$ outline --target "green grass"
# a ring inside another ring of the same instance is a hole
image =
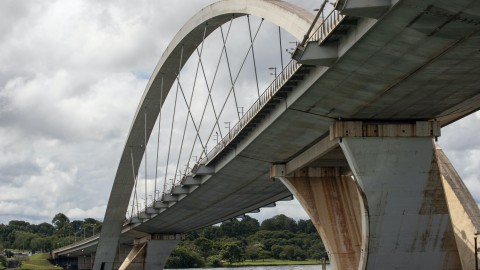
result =
[[[58,269],[60,268],[56,267],[50,263],[47,259],[49,258],[49,254],[47,253],[38,253],[28,257],[22,261],[22,266],[16,269],[22,269],[27,270],[25,269],[34,270],[45,270]]]
[[[257,260],[253,261],[251,260],[247,260],[243,262],[237,263],[233,263],[232,266],[267,266],[288,265],[319,265],[323,262],[319,260],[310,260],[298,261],[282,260],[270,259],[267,259],[263,260]],[[228,266],[228,263],[225,265]]]

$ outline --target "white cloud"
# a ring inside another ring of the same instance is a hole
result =
[[[150,1],[96,1],[92,0],[52,1],[0,1],[0,224],[16,218],[37,223],[51,220],[56,213],[63,212],[72,219],[95,218],[102,220],[122,149],[136,109],[148,79],[164,49],[181,26],[194,14],[214,0]],[[480,198],[479,178],[476,173],[480,160],[480,142],[475,136],[479,128],[479,113],[446,128],[440,142],[477,200]],[[265,88],[271,78],[269,67],[280,66],[279,62],[268,60],[278,49],[255,47],[259,59],[257,69],[260,75],[260,91]],[[297,219],[308,218],[299,204],[294,202],[280,202],[277,208],[264,209],[254,217],[261,220],[273,215],[282,213]],[[254,89],[254,95],[246,96],[240,105],[247,108],[256,92],[256,85],[252,82],[241,82],[237,89]],[[205,49],[204,61],[214,63],[218,58],[218,43]],[[227,70],[223,62],[222,67],[223,77],[216,81],[215,85],[230,85]],[[316,1],[298,0],[293,2],[299,3],[308,9],[318,8]],[[248,43],[248,39],[232,36],[229,43]],[[234,113],[221,119],[221,123],[237,118]],[[244,69],[251,73],[253,69],[250,57]],[[238,22],[235,27],[246,29],[246,20]],[[187,93],[193,79],[184,81]],[[244,53],[244,49],[230,51],[231,55]],[[260,33],[259,40],[268,40],[269,36]],[[284,36],[284,48],[288,46],[289,37]],[[217,109],[222,104],[215,98]],[[203,101],[193,104],[201,108]],[[265,23],[265,29],[275,29]],[[213,74],[213,70],[206,70],[207,74]],[[148,189],[153,189],[151,179]],[[254,27],[259,21],[252,20]],[[221,96],[217,91],[212,96]],[[179,113],[179,118],[187,115]]]

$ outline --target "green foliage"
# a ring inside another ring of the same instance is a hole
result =
[[[296,232],[297,230],[297,224],[295,220],[286,216],[282,214],[283,215],[278,215],[272,218],[264,220],[261,225],[260,228],[261,230],[280,231],[284,230],[285,231]]]
[[[55,229],[61,229],[68,224],[70,224],[70,220],[69,219],[66,215],[62,213],[57,213],[52,220],[52,224],[57,228]]]
[[[228,243],[223,247],[222,252],[222,259],[226,260],[227,261],[231,264],[236,262],[240,262],[244,260],[244,254],[242,248],[238,245],[234,243]]]
[[[199,268],[205,266],[205,264],[203,260],[199,254],[193,251],[191,251],[185,248],[176,248],[172,253],[166,263],[165,267],[168,268]]]
[[[209,256],[207,259],[207,264],[212,267],[223,267],[222,256],[220,255],[212,255],[214,256]]]
[[[211,226],[187,234],[186,239],[176,248],[181,252],[174,252],[175,256],[171,260],[168,266],[178,265],[183,261],[189,261],[181,256],[191,256],[186,250],[191,250],[200,255],[207,264],[211,267],[221,267],[225,261],[231,264],[236,264],[247,259],[264,261],[271,258],[280,259],[299,262],[308,259],[321,259],[326,256],[326,252],[322,242],[313,224],[310,220],[302,220],[296,221],[283,215],[280,215],[263,221],[261,227],[257,220],[247,216],[240,220],[235,219],[224,222],[218,226]]]
[[[0,268],[4,267],[5,268],[6,268],[7,258],[5,256],[1,255],[0,256]]]
[[[199,254],[206,260],[207,260],[207,258],[210,254],[213,249],[214,245],[214,243],[210,240],[206,238],[202,237],[201,237],[194,240],[194,244]]]
[[[58,213],[52,220],[55,226],[46,222],[36,225],[24,221],[14,220],[10,221],[7,225],[0,224],[0,250],[6,248],[11,249],[28,250],[41,251],[46,252],[58,247],[72,243],[76,240],[83,239],[84,236],[88,237],[93,235],[93,232],[100,232],[102,223],[92,218],[88,218],[83,221],[76,221],[70,222],[69,218],[62,213]]]

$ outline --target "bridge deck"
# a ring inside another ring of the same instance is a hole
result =
[[[328,135],[330,124],[337,119],[386,120],[441,120],[444,126],[480,108],[480,34],[480,2],[472,0],[451,2],[446,0],[428,1],[404,0],[398,2],[381,20],[363,18],[344,36],[338,40],[339,58],[331,68],[315,66],[292,90],[285,99],[273,106],[269,114],[259,121],[251,132],[215,161],[215,174],[203,177],[203,184],[187,195],[180,195],[181,200],[147,222],[133,225],[131,231],[122,235],[122,241],[127,241],[143,233],[172,233],[189,231],[230,218],[282,198],[291,193],[280,183],[270,181],[268,173],[272,163],[288,161],[298,155],[305,148]]]

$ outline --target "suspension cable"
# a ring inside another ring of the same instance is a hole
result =
[[[282,71],[284,67],[283,56],[282,40],[281,33],[281,28],[282,27],[278,26],[279,41],[280,51],[280,57],[281,65],[281,69]]]
[[[158,128],[157,144],[156,159],[155,175],[154,192],[154,204],[157,199],[157,186],[158,170],[159,150],[160,142],[161,124],[162,112],[163,92],[163,86],[164,78],[162,73],[161,75],[161,80],[160,99],[159,105],[160,109],[159,111]]]
[[[164,188],[163,193],[165,196],[166,190],[166,185],[168,170],[170,155],[171,149],[171,145],[173,133],[173,128],[175,120],[176,108],[178,95],[180,83],[179,78],[182,65],[184,45],[182,44],[181,50],[179,67],[179,71],[177,75],[177,80],[178,80],[175,98],[174,105],[171,128],[170,132],[170,136],[168,148],[167,159],[165,174],[164,183]]]
[[[260,92],[258,78],[257,72],[256,61],[253,45],[253,41],[251,27],[249,16],[248,14],[247,17],[248,27],[249,31],[249,35],[251,43],[252,54],[254,69],[256,83],[258,98],[260,97]]]
[[[241,118],[238,112],[238,108],[239,108],[236,96],[235,89],[235,83],[233,80],[232,73],[230,65],[227,50],[225,45],[223,48],[225,51],[225,56],[228,69],[229,73],[229,75],[232,86],[231,90],[233,91],[233,95],[235,103],[237,114],[237,115],[240,121]],[[222,40],[224,40],[224,44],[226,44],[226,42],[224,38],[223,28],[220,27],[220,31],[222,36]]]
[[[251,47],[250,46],[245,56],[238,72],[234,81],[234,83],[236,82],[242,70],[250,51]],[[220,111],[219,116],[219,118],[222,114],[224,110],[229,97],[232,91],[232,89],[231,88],[224,103]],[[258,27],[254,36],[253,41],[255,41],[259,31],[263,23],[264,18],[262,20]],[[207,144],[209,142],[214,131],[214,127],[211,131],[209,136],[207,140]]]
[[[145,108],[144,114],[145,118],[144,125],[144,148],[145,146],[144,152],[144,156],[145,174],[145,188],[144,186],[145,192],[145,210],[147,209],[148,201],[148,190],[147,185],[148,181],[147,172],[147,108]]]
[[[194,120],[193,115],[191,112],[190,108],[188,108],[188,115],[190,115],[191,119],[197,134],[197,136],[200,142],[203,149],[203,151],[206,155],[206,150],[205,145],[204,145],[199,133],[199,130]],[[182,87],[179,80],[179,77],[177,77],[177,81],[180,89],[180,91],[186,104],[188,104],[187,100]]]
[[[214,74],[211,85],[209,87],[204,67],[203,68],[203,63],[201,60],[201,65],[203,73],[206,86],[208,90],[208,97],[210,100],[215,115],[216,121],[216,122],[221,134],[221,130],[218,122],[219,116],[217,118],[217,115],[211,94],[219,68],[223,55],[224,51],[223,48],[222,48],[216,67]],[[202,114],[199,125],[199,128],[201,128],[206,110],[208,102],[207,98]],[[195,137],[194,142],[191,149],[190,154],[189,163],[193,155],[193,153],[197,140],[198,137]],[[227,31],[226,38],[228,39],[233,20],[233,15],[230,21],[229,26]],[[203,155],[203,151],[201,155],[197,160],[201,160],[201,156]],[[225,42],[223,42],[223,46],[226,46]],[[197,50],[197,54],[199,54],[198,49]],[[221,25],[220,28],[222,27]]]
[[[190,113],[191,110],[191,106],[193,99],[193,95],[194,97],[196,83],[200,66],[200,62],[201,56],[203,52],[204,42],[205,37],[207,28],[207,24],[205,24],[202,40],[200,53],[199,58],[197,65],[192,88],[192,92],[188,104],[185,98],[187,109]],[[183,148],[184,141],[189,118],[187,113],[181,142],[177,161],[176,166],[175,172],[179,170],[178,169],[180,161]],[[176,180],[176,176],[177,174],[175,173],[174,179],[174,187],[177,183]],[[186,97],[185,96],[181,87],[180,85],[180,88],[182,91],[183,96]],[[199,131],[197,131],[197,135],[200,136]],[[179,178],[179,181],[181,181],[181,174]],[[192,118],[192,122],[194,122],[193,116]],[[180,80],[178,83],[180,84]],[[198,50],[198,45],[197,48]]]
[[[134,183],[134,195],[132,205],[132,218],[135,209],[136,201],[138,201],[137,186],[137,176],[135,172],[134,161],[133,156],[133,152],[131,148],[131,155],[132,171]],[[139,212],[138,208],[138,204],[137,207],[137,213]]]

